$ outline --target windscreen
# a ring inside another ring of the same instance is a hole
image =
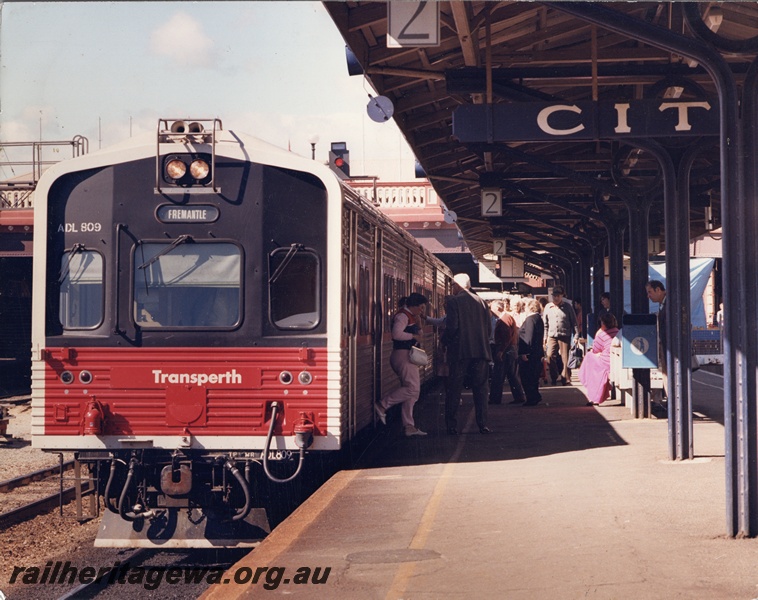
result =
[[[236,326],[240,320],[242,259],[240,247],[231,243],[180,243],[176,241],[163,243],[143,243],[138,246],[134,255],[134,320],[140,327],[201,328],[205,327],[228,328]]]

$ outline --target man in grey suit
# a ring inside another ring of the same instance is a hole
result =
[[[488,376],[490,363],[492,359],[489,338],[491,323],[490,312],[485,302],[471,291],[471,282],[468,275],[461,273],[454,277],[454,294],[446,299],[445,331],[441,341],[447,346],[449,369],[446,392],[445,413],[447,433],[451,435],[458,435],[457,414],[464,377],[467,373],[471,376],[473,395],[477,424],[482,434],[492,433],[487,426],[487,405],[489,393]]]

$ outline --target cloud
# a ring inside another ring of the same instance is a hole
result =
[[[151,51],[156,55],[165,57],[182,67],[210,67],[215,61],[214,41],[204,32],[201,22],[184,12],[177,12],[166,23],[152,32],[151,37]]]

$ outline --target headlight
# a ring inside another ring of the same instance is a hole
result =
[[[203,160],[197,159],[192,162],[190,166],[190,173],[193,178],[197,180],[201,180],[206,178],[209,174],[210,170],[210,167],[207,162]]]
[[[304,371],[299,373],[298,378],[299,382],[303,385],[309,385],[312,381],[312,376],[308,371]]]
[[[166,174],[168,178],[175,180],[181,179],[186,174],[187,170],[187,166],[183,161],[176,159],[169,161],[166,165]]]

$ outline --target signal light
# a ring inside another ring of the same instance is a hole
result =
[[[329,154],[329,166],[340,178],[345,179],[350,178],[349,153],[345,142],[332,142]]]

